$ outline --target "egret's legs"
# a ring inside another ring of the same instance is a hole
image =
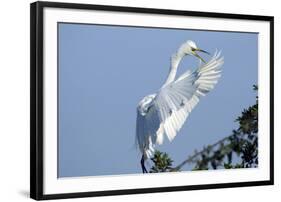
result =
[[[145,167],[144,161],[145,163],[144,155],[142,155],[141,162],[142,172],[144,173],[148,173],[146,168]]]

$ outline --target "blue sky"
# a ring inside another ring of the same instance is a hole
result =
[[[82,176],[111,175],[141,173],[140,161],[141,155],[134,146],[136,118],[136,107],[138,103],[144,96],[156,92],[164,82],[169,71],[170,57],[186,39],[196,41],[197,46],[212,53],[217,49],[222,51],[225,60],[222,76],[214,90],[202,99],[192,112],[173,142],[166,142],[156,148],[167,153],[172,157],[176,166],[196,149],[200,150],[204,145],[211,144],[224,137],[231,134],[232,129],[236,129],[237,125],[234,121],[243,109],[255,103],[255,95],[252,89],[252,85],[257,83],[258,74],[257,70],[258,64],[257,56],[258,44],[258,34],[251,33],[218,32],[204,31],[127,27],[72,24],[59,24],[59,170],[59,177]],[[198,60],[192,57],[186,57],[179,66],[178,76],[188,69],[197,67]],[[210,56],[200,54],[206,59]]]

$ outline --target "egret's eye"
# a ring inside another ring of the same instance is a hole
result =
[[[191,51],[194,51],[192,52],[196,51],[196,49],[192,47],[191,46]]]

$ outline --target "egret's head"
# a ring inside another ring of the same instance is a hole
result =
[[[209,54],[208,52],[201,49],[197,47],[196,43],[190,40],[187,41],[180,47],[179,52],[184,54],[187,55],[192,55],[198,58],[203,62],[206,63],[204,59],[199,55],[198,54],[197,52],[201,52]]]

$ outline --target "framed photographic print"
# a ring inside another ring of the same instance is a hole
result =
[[[32,198],[37,200],[110,195],[160,192],[248,186],[273,185],[273,42],[273,16],[263,16],[125,7],[47,2],[36,2],[31,4],[31,180],[30,192]]]

